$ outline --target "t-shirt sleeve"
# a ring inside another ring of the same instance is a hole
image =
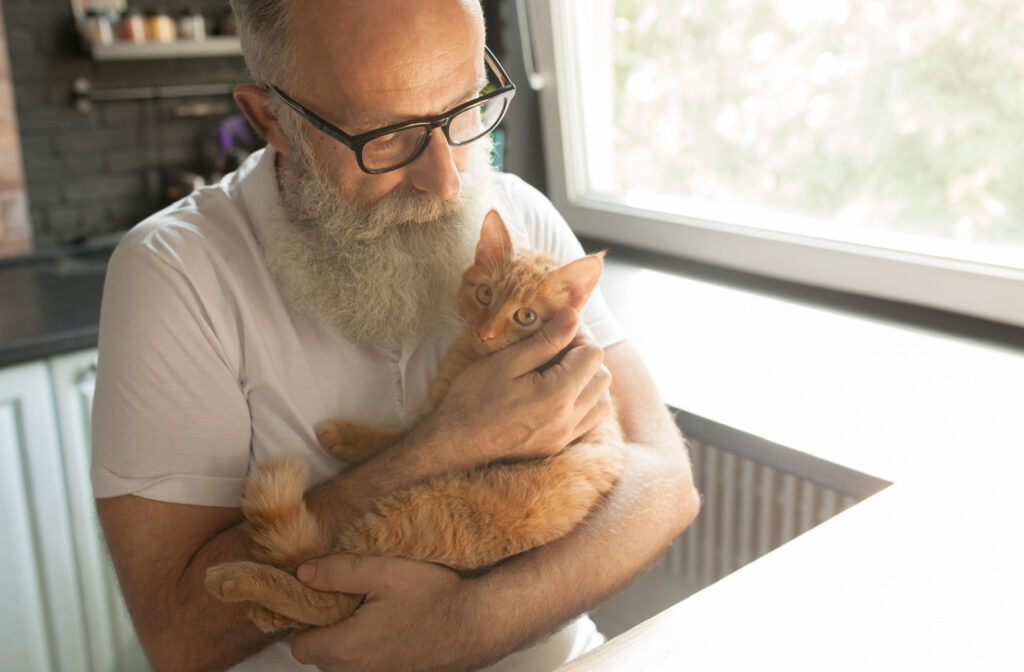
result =
[[[585,256],[585,251],[565,220],[546,196],[516,176],[504,175],[509,208],[517,213],[528,245],[533,249],[542,250],[558,259],[568,262]],[[602,296],[599,286],[590,297],[581,314],[582,318],[601,346],[606,348],[626,339],[623,330],[611,312]]]
[[[181,257],[161,247],[159,241],[129,234],[111,257],[106,278],[101,311],[97,379],[93,411],[91,478],[96,498],[130,494],[163,501],[216,506],[237,506],[249,464],[251,425],[247,401],[209,318],[202,294],[188,278]]]

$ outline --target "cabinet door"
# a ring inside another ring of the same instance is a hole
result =
[[[65,483],[48,368],[41,362],[0,369],[0,551],[0,657],[0,667],[13,670],[89,670],[88,651],[83,625],[84,616],[77,575]]]
[[[89,473],[91,452],[91,411],[95,384],[96,350],[89,350],[53,358],[50,363],[60,438],[78,576],[82,599],[92,672],[125,672],[148,669],[125,606],[110,562],[96,514]]]

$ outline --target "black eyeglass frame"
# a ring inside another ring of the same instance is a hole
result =
[[[416,160],[428,146],[434,128],[441,127],[448,143],[452,146],[461,146],[479,139],[498,126],[507,112],[516,87],[494,54],[485,46],[485,62],[498,77],[500,88],[461,104],[437,116],[398,123],[356,135],[348,134],[293,99],[273,84],[266,85],[271,91],[315,128],[343,144],[355,152],[359,169],[368,174],[380,174],[399,169]],[[362,150],[367,143],[381,136],[416,127],[427,127],[428,131],[418,149],[406,160],[401,163],[382,169],[370,169],[363,163]],[[456,142],[451,138],[449,127],[452,119],[463,111],[500,97],[505,97],[504,106],[496,122],[483,133],[468,140]]]

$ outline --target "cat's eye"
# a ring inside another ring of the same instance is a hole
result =
[[[490,287],[482,284],[478,286],[476,293],[476,297],[479,302],[484,305],[489,305],[492,300],[492,291]]]
[[[514,313],[513,317],[516,322],[524,326],[529,326],[536,322],[537,318],[537,314],[533,311],[527,308],[521,308]]]

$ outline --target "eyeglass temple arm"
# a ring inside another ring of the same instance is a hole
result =
[[[307,110],[296,101],[272,84],[267,84],[268,88],[282,100],[287,105],[303,117],[306,121],[312,125],[318,130],[338,140],[348,147],[352,149],[352,142],[346,138],[338,136],[333,127],[316,115]]]

